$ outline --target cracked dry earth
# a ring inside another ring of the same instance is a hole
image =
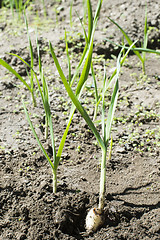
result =
[[[0,203],[0,239],[29,240],[81,239],[108,240],[124,239],[129,240],[160,240],[160,158],[159,154],[160,136],[160,55],[146,54],[146,75],[142,74],[141,64],[135,55],[130,54],[121,70],[119,96],[112,130],[113,140],[112,158],[107,164],[105,206],[105,221],[103,226],[94,233],[88,234],[85,229],[85,218],[88,211],[92,206],[96,206],[98,202],[101,151],[95,141],[95,137],[77,112],[74,116],[67,139],[58,171],[58,190],[56,194],[52,194],[52,173],[49,165],[39,148],[28,125],[24,112],[21,98],[25,100],[37,133],[49,155],[52,151],[49,140],[45,141],[43,132],[44,114],[43,107],[39,97],[37,95],[37,107],[33,108],[29,93],[19,81],[0,66]],[[78,62],[79,57],[85,45],[83,34],[76,12],[82,17],[84,13],[83,1],[73,1],[72,16],[73,23],[71,27],[69,14],[70,8],[70,1],[52,1],[45,1],[47,17],[43,16],[43,5],[38,1],[32,1],[27,9],[27,13],[29,24],[29,32],[32,40],[35,57],[34,66],[37,70],[38,62],[36,51],[36,28],[37,26],[42,61],[49,87],[49,93],[53,118],[54,132],[56,139],[56,149],[66,126],[67,114],[70,109],[70,102],[67,96],[63,85],[59,78],[48,50],[48,41],[50,40],[54,46],[58,58],[66,75],[68,73],[66,61],[64,33],[66,28],[69,36],[69,50],[72,55],[72,61],[73,71]],[[122,36],[117,28],[106,18],[109,16],[121,25],[133,40],[138,40],[137,46],[140,46],[143,36],[145,9],[145,1],[136,1],[112,0],[112,2],[104,0],[97,29],[95,34],[93,60],[95,70],[100,86],[103,74],[103,60],[106,59],[106,74],[110,75],[116,65],[116,57],[120,49],[105,40],[107,38],[117,43],[121,42]],[[17,22],[17,17],[13,18],[10,9],[0,8],[0,57],[6,61],[22,76],[28,81],[26,69],[19,59],[7,53],[16,53],[29,62],[29,48],[26,29],[23,20]],[[147,1],[149,37],[148,35],[148,48],[160,49],[160,4],[158,0]],[[89,75],[88,86],[84,91],[81,101],[93,118],[94,106],[93,90],[90,86],[93,78]],[[92,5],[94,11],[98,1],[93,0]],[[101,130],[101,126],[97,124],[97,128]]]

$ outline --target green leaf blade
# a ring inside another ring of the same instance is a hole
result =
[[[0,59],[0,64],[4,67],[11,73],[17,77],[27,88],[32,94],[32,91],[30,87],[22,77],[8,64],[4,61],[5,60]]]
[[[127,34],[118,24],[119,23],[117,23],[109,17],[108,17],[110,21],[116,25],[120,30],[126,39],[129,45],[131,46],[133,43],[132,41]],[[133,50],[134,52],[141,61],[142,63],[143,61],[143,60],[139,52],[135,50]],[[134,45],[133,45],[132,49],[133,47],[133,49],[137,47]]]

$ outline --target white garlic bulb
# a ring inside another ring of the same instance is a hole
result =
[[[99,209],[95,208],[91,208],[86,217],[86,230],[90,232],[92,231],[96,231],[103,223],[104,222],[104,218],[102,213]]]

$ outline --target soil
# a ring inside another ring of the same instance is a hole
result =
[[[98,204],[100,169],[101,150],[97,144],[94,136],[78,112],[75,113],[66,142],[58,170],[58,187],[56,195],[52,193],[52,173],[49,165],[38,146],[26,119],[22,104],[22,97],[25,101],[37,133],[49,155],[52,151],[49,140],[44,140],[44,113],[42,104],[39,96],[36,97],[38,107],[34,107],[29,93],[22,83],[0,66],[0,104],[1,108],[0,115],[0,240],[6,240],[10,239],[21,240],[27,239],[31,240],[80,239],[119,239],[134,240],[149,239],[156,240],[160,239],[160,158],[159,154],[160,138],[160,70],[159,66],[160,55],[146,54],[146,74],[142,74],[142,68],[138,58],[134,54],[130,54],[121,70],[120,80],[120,91],[112,130],[113,140],[112,158],[107,164],[105,206],[105,221],[102,227],[93,233],[87,233],[85,229],[85,217],[90,208]],[[49,51],[48,43],[50,40],[55,48],[57,56],[66,75],[68,74],[64,36],[66,28],[69,41],[69,48],[73,69],[78,63],[85,44],[83,33],[76,12],[77,11],[80,17],[84,16],[83,1],[77,0],[73,2],[72,15],[72,27],[70,23],[70,1],[53,1],[45,1],[47,17],[43,16],[45,12],[41,1],[32,1],[27,9],[29,29],[35,56],[34,68],[38,70],[38,64],[36,51],[36,29],[37,27],[41,54],[45,74],[49,87],[51,107],[57,149],[66,126],[67,114],[70,109],[70,102],[55,67]],[[143,39],[145,8],[145,1],[104,0],[97,29],[95,34],[93,60],[96,75],[100,86],[103,78],[103,63],[106,58],[106,72],[108,76],[115,70],[117,53],[121,50],[105,40],[107,38],[117,43],[121,42],[122,36],[118,29],[109,21],[108,16],[121,25],[133,40],[138,40],[137,45],[139,47]],[[0,57],[6,61],[29,83],[25,66],[19,59],[7,53],[16,53],[30,63],[29,47],[25,25],[21,15],[19,21],[17,15],[12,16],[11,10],[3,7],[0,11]],[[148,47],[155,49],[160,48],[160,25],[159,4],[158,0],[147,1],[149,37],[148,35]],[[94,111],[94,101],[91,74],[81,100],[92,118]],[[97,1],[92,0],[93,11],[95,11]],[[97,128],[102,129],[97,121]]]

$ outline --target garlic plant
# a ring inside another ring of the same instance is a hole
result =
[[[30,49],[31,65],[29,65],[26,61],[16,54],[11,54],[18,58],[30,68],[31,72],[30,80],[30,85],[28,85],[24,79],[8,64],[4,60],[0,59],[0,64],[3,66],[19,79],[31,93],[32,97],[34,97],[34,92],[38,90],[40,96],[42,101],[45,113],[46,125],[46,139],[48,136],[48,127],[49,129],[50,135],[49,135],[52,148],[53,154],[52,158],[49,157],[40,140],[36,132],[32,122],[29,115],[27,108],[24,102],[23,103],[25,113],[29,124],[39,146],[48,162],[51,167],[52,172],[53,176],[53,193],[56,193],[57,189],[57,171],[67,135],[71,124],[74,113],[76,108],[74,104],[72,104],[69,116],[68,117],[68,123],[61,140],[57,152],[55,147],[54,126],[52,120],[51,108],[49,98],[49,90],[47,82],[45,77],[40,54],[38,42],[38,36],[37,39],[37,50],[39,66],[39,73],[34,71],[33,60],[33,50],[31,41],[28,32],[28,24],[26,16],[24,10],[25,21],[26,25]],[[92,27],[93,21],[90,0],[87,1],[88,11],[88,37],[83,27],[86,43],[85,47],[79,63],[76,69],[75,73],[71,79],[71,71],[70,60],[68,52],[67,36],[65,34],[66,47],[66,51],[68,60],[69,72],[69,79],[66,79],[62,71],[61,72],[62,78],[64,78],[69,87],[71,87],[79,72],[81,68],[83,66],[83,71],[82,70],[81,78],[77,87],[76,92],[76,98],[79,99],[82,93],[84,83],[87,79],[90,67],[89,65],[83,64],[86,58],[90,63],[92,52],[93,44],[91,45],[89,53],[88,51],[89,47],[89,43],[92,36]],[[54,52],[51,43],[49,43],[52,56],[54,57]],[[33,85],[33,74],[35,78],[35,82]],[[38,76],[40,76],[40,80],[39,82]],[[35,103],[35,99],[33,99],[34,104]],[[56,61],[56,57],[54,60]],[[98,11],[97,14],[98,16]]]
[[[101,121],[102,125],[102,137],[100,133],[89,116],[87,112],[80,102],[79,99],[79,94],[86,81],[88,77],[89,71],[91,67],[93,48],[93,42],[94,34],[96,27],[102,3],[103,1],[99,0],[98,3],[94,19],[92,24],[91,35],[90,39],[88,39],[88,46],[87,55],[81,75],[79,80],[77,86],[75,93],[73,91],[71,84],[68,83],[67,79],[66,79],[58,61],[51,43],[50,44],[50,48],[52,56],[59,74],[68,94],[72,101],[72,102],[78,110],[92,131],[96,138],[98,143],[101,148],[102,152],[101,169],[100,182],[99,205],[95,208],[94,206],[88,213],[86,219],[86,231],[95,231],[102,225],[104,221],[104,217],[103,213],[105,202],[105,193],[106,175],[106,171],[107,149],[109,144],[111,128],[113,118],[116,106],[118,96],[118,92],[119,86],[118,79],[120,71],[120,68],[124,62],[130,50],[130,47],[121,59],[121,53],[124,49],[120,53],[117,60],[117,65],[116,69],[112,75],[108,80],[106,76],[106,72],[104,75],[102,93],[101,101],[102,109]],[[105,121],[105,96],[106,92],[110,86],[114,80],[114,85],[112,94],[111,101],[108,113],[107,121]],[[91,4],[89,0],[87,1],[91,9]]]

